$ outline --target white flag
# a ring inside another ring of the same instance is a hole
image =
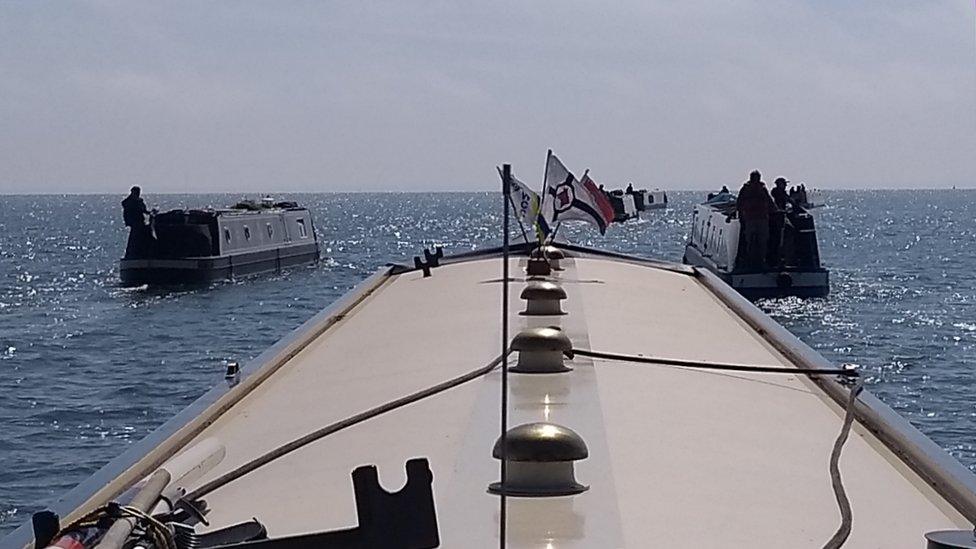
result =
[[[547,226],[542,221],[540,196],[515,177],[511,175],[510,190],[511,206],[517,216],[525,226],[535,229],[539,238],[544,238],[548,233]],[[499,175],[502,177],[502,170],[498,168]]]
[[[540,197],[525,184],[512,175],[510,181],[510,192],[511,204],[517,217],[526,225],[530,227],[534,226],[540,207]],[[501,169],[498,169],[500,177],[502,174]]]
[[[542,210],[542,216],[550,226],[559,221],[580,220],[595,224],[603,235],[614,217],[612,205],[604,193],[585,173],[582,182],[577,180],[573,174],[569,172],[557,157],[550,151],[547,161],[547,172]]]

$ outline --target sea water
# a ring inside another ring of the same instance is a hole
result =
[[[311,207],[324,258],[318,265],[191,289],[122,288],[118,282],[118,262],[128,234],[121,221],[120,195],[0,196],[0,534],[6,533],[98,469],[223,379],[226,362],[249,360],[387,262],[409,262],[426,247],[440,245],[449,254],[500,244],[500,196],[489,193],[376,194],[300,194],[279,196]],[[868,388],[971,469],[976,467],[976,191],[835,191],[822,194],[828,206],[814,210],[823,262],[831,271],[831,294],[828,298],[762,300],[758,305],[797,336],[836,363],[857,363],[867,374]],[[575,243],[679,262],[690,228],[692,206],[703,193],[671,192],[668,210],[643,213],[640,220],[613,225],[603,237],[587,225],[564,225],[559,231]],[[148,204],[159,208],[225,206],[242,197],[234,195],[148,195]]]

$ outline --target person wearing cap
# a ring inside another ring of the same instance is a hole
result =
[[[740,241],[744,247],[742,256],[748,269],[761,270],[765,268],[768,247],[770,223],[770,214],[775,211],[775,206],[758,170],[754,170],[750,175],[750,179],[740,189],[736,202],[736,208],[741,228],[741,234]]]
[[[782,254],[782,249],[783,235],[785,224],[785,217],[788,204],[791,209],[795,209],[796,205],[787,192],[786,187],[790,181],[782,177],[778,177],[775,181],[771,194],[776,210],[770,217],[770,234],[768,255],[767,259],[770,265],[777,266],[781,265],[783,261]]]
[[[797,206],[796,205],[789,195],[786,189],[786,186],[790,181],[782,177],[780,177],[775,180],[773,188],[770,193],[773,200],[776,206],[779,210],[786,210],[788,203],[794,207]]]

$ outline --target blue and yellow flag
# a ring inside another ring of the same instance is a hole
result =
[[[541,203],[540,196],[512,175],[510,183],[510,191],[511,205],[516,216],[523,225],[534,229],[539,240],[543,240],[550,232],[549,226],[541,212]],[[501,177],[501,169],[498,173]]]

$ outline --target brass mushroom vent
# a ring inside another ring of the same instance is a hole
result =
[[[533,249],[530,253],[530,258],[547,260],[551,266],[553,270],[563,270],[560,264],[561,261],[567,257],[563,251],[553,246],[541,246]]]
[[[540,257],[538,258],[530,258],[527,263],[526,268],[526,274],[531,277],[534,276],[549,276],[551,273],[551,267],[548,261]]]
[[[546,497],[572,495],[586,491],[589,487],[575,481],[574,462],[588,457],[588,450],[584,441],[577,433],[568,428],[548,422],[537,422],[518,426],[508,430],[504,437],[497,440],[493,449],[493,458],[503,459],[503,444],[505,444],[506,476],[505,482],[492,483],[488,488],[491,493],[522,497]]]
[[[564,289],[552,282],[534,280],[529,282],[520,294],[520,298],[526,301],[526,309],[520,314],[531,316],[561,315],[566,314],[561,310],[560,301],[566,299],[567,295]]]
[[[525,330],[517,334],[511,342],[511,349],[518,352],[518,364],[509,371],[520,373],[556,373],[569,371],[572,369],[564,365],[564,354],[572,351],[572,342],[560,329],[553,327],[540,327]]]

